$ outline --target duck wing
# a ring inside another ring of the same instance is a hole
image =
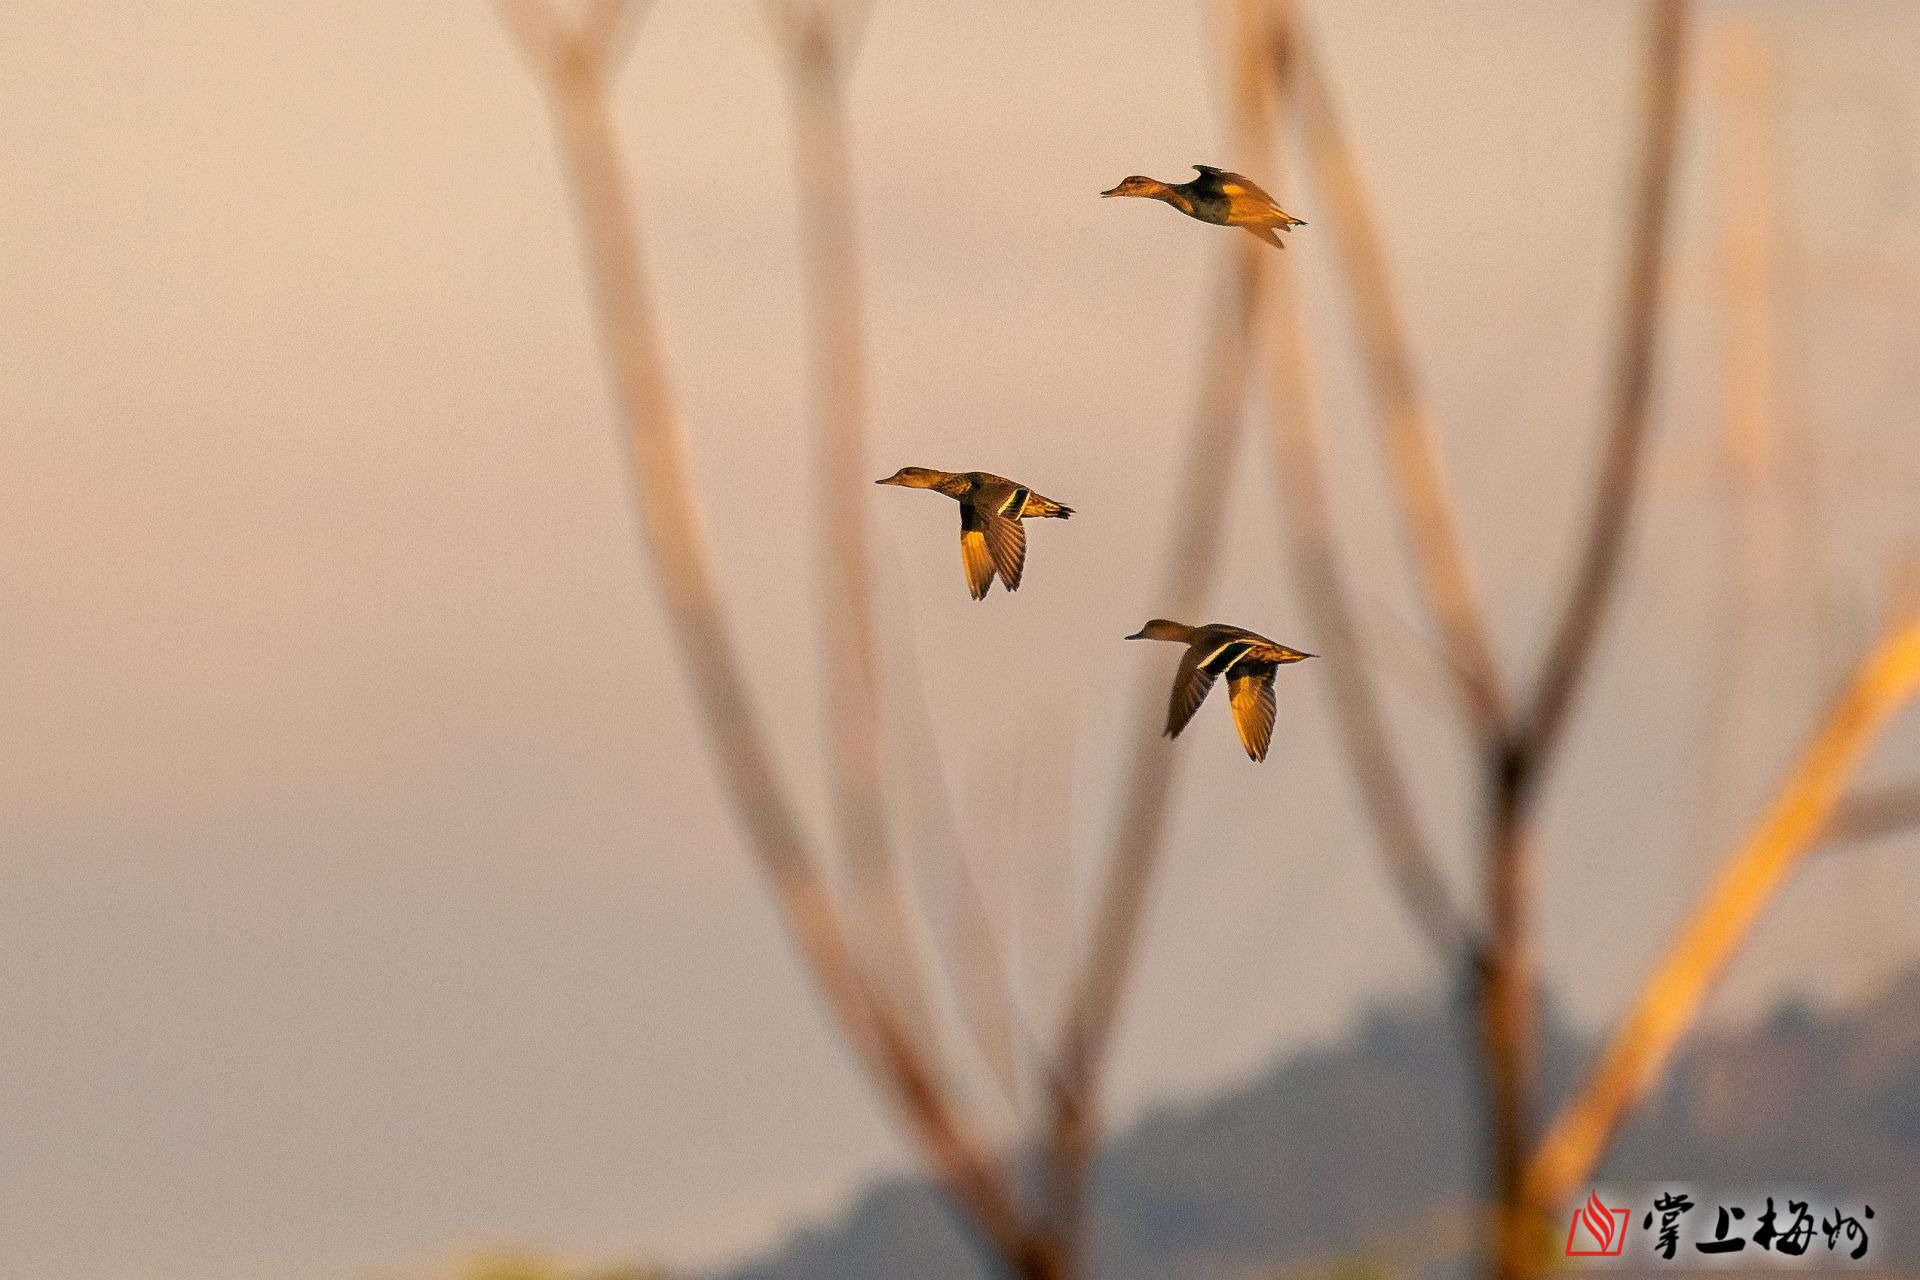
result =
[[[991,586],[995,573],[995,563],[985,529],[985,516],[972,503],[964,500],[960,503],[961,517],[961,546],[964,569],[970,593],[974,600],[983,599]]]
[[[1244,197],[1271,208],[1277,208],[1271,196],[1256,183],[1242,175],[1216,170],[1217,180],[1223,193],[1231,197]]]
[[[1001,514],[998,510],[982,510],[978,513],[982,521],[985,543],[1000,578],[1009,591],[1018,590],[1021,581],[1026,551],[1026,532],[1020,519]],[[1016,490],[1015,499],[1024,502],[1026,490]]]
[[[1202,703],[1216,678],[1216,672],[1203,665],[1205,654],[1200,646],[1189,646],[1181,659],[1172,688],[1164,736],[1177,737]]]
[[[1226,200],[1232,208],[1236,225],[1245,225],[1242,218],[1275,220],[1277,226],[1305,225],[1282,210],[1272,196],[1251,179],[1239,174],[1207,166],[1196,166],[1204,176],[1196,181],[1196,185],[1205,184],[1211,192]]]
[[[1276,711],[1274,687],[1276,667],[1267,664],[1244,663],[1230,672],[1228,678],[1232,709],[1238,734],[1250,758],[1256,762],[1264,760],[1269,748]]]
[[[1196,181],[1226,196],[1249,196],[1271,204],[1271,199],[1263,189],[1243,175],[1211,166],[1193,165],[1202,177]]]
[[[1227,646],[1237,642],[1249,642],[1254,645],[1278,647],[1278,643],[1259,633],[1235,625],[1220,623],[1208,623],[1201,629],[1206,632],[1214,647],[1211,652],[1223,657],[1229,653]]]

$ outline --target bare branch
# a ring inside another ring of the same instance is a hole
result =
[[[505,27],[538,79],[547,83],[588,70],[600,76],[609,75],[619,66],[651,7],[651,0],[592,0],[576,26],[571,27],[550,0],[494,0]]]
[[[1141,726],[1125,776],[1122,809],[1098,897],[1089,944],[1075,967],[1062,1019],[1047,1132],[1049,1231],[1074,1270],[1083,1229],[1085,1194],[1099,1128],[1094,1093],[1138,947],[1141,920],[1162,845],[1175,756],[1157,730],[1165,693],[1161,677],[1149,677],[1140,685],[1132,721]],[[1173,616],[1189,616],[1202,605],[1217,565],[1233,459],[1239,438],[1268,247],[1247,236],[1234,236],[1226,250],[1212,304],[1195,413],[1180,487],[1169,509],[1176,513],[1152,609]],[[1255,52],[1236,42],[1238,66],[1234,79],[1235,154],[1253,156],[1249,141],[1265,108]]]
[[[769,19],[786,38],[781,41],[790,104],[811,362],[810,409],[815,439],[815,472],[819,493],[847,495],[816,510],[822,570],[821,629],[827,758],[831,762],[841,861],[850,875],[853,917],[902,1011],[931,1045],[935,1034],[904,892],[887,827],[867,505],[865,346],[851,142],[844,102],[846,66],[837,54],[834,24],[824,4],[769,5]]]
[[[1555,748],[1613,598],[1626,537],[1637,504],[1660,322],[1660,297],[1684,82],[1689,8],[1686,0],[1655,0],[1650,15],[1649,53],[1642,93],[1645,134],[1633,205],[1606,452],[1596,483],[1585,546],[1570,594],[1555,630],[1537,685],[1528,704],[1522,739],[1527,755],[1543,759]]]
[[[1844,843],[1861,843],[1909,829],[1920,829],[1920,782],[1858,790],[1840,800],[1819,840],[1828,847]]]
[[[1730,854],[1607,1042],[1594,1073],[1569,1097],[1531,1159],[1526,1180],[1526,1202],[1537,1213],[1549,1211],[1585,1182],[1622,1119],[1655,1084],[1678,1042],[1697,1019],[1706,996],[1769,905],[1830,822],[1848,784],[1890,721],[1920,690],[1920,618],[1889,632],[1857,668],[1854,679],[1744,842]]]
[[[899,667],[891,675],[895,706],[902,708],[901,777],[906,792],[921,811],[918,827],[929,856],[918,861],[940,867],[945,879],[939,899],[948,911],[947,929],[935,928],[936,936],[948,944],[947,975],[964,1030],[1011,1112],[1019,1111],[1019,1053],[1038,1054],[1038,1041],[1018,1017],[1014,999],[1015,986],[1003,947],[987,913],[954,804],[945,784],[945,771],[907,614],[904,593],[894,588],[888,593],[902,604],[875,616],[888,653],[898,655]],[[922,902],[934,896],[922,888]],[[889,588],[899,584],[889,573]]]
[[[652,7],[652,0],[591,0],[580,21],[578,40],[583,52],[606,74],[610,74],[620,66]]]
[[[1535,1239],[1527,1184],[1538,1042],[1538,964],[1532,937],[1530,908],[1537,862],[1533,851],[1532,805],[1550,768],[1566,717],[1611,600],[1627,527],[1639,486],[1639,461],[1647,429],[1653,364],[1660,315],[1661,281],[1684,64],[1686,0],[1653,0],[1645,77],[1645,128],[1633,205],[1608,453],[1597,483],[1587,548],[1536,690],[1517,724],[1509,724],[1484,750],[1490,817],[1486,854],[1488,941],[1479,1006],[1497,1214],[1496,1275],[1507,1279],[1531,1272]]]
[[[786,924],[848,1042],[893,1103],[928,1160],[992,1246],[1010,1259],[1025,1252],[1027,1232],[1017,1201],[985,1146],[952,1107],[935,1069],[884,996],[865,976],[771,757],[746,675],[713,583],[701,518],[690,477],[684,428],[672,402],[650,305],[635,213],[608,106],[602,68],[569,37],[544,78],[562,167],[575,202],[584,260],[617,411],[624,424],[644,549],[651,561],[682,667],[688,673],[703,732],[730,803],[743,824]],[[553,30],[552,14],[527,0],[501,0],[511,29],[537,55]]]
[[[1447,972],[1458,971],[1478,943],[1434,864],[1388,731],[1363,634],[1351,607],[1326,497],[1297,281],[1290,260],[1272,264],[1267,396],[1270,452],[1285,540],[1327,678],[1336,724],[1390,878],[1413,922]],[[1295,29],[1292,0],[1273,0],[1264,42],[1272,63],[1275,94],[1283,125],[1290,106]],[[1277,181],[1285,165],[1275,162],[1273,192],[1284,205],[1286,196]]]
[[[563,51],[570,44],[571,36],[548,0],[494,0],[502,25],[535,76],[544,83],[553,80]]]
[[[1239,264],[1228,268],[1202,378],[1202,399],[1182,484],[1170,509],[1180,512],[1156,598],[1168,614],[1189,614],[1200,607],[1215,566],[1224,506],[1220,499],[1231,463],[1248,363],[1248,337],[1258,294],[1257,240],[1237,238],[1230,251]],[[1136,719],[1144,727],[1127,774],[1126,799],[1091,944],[1080,966],[1079,998],[1074,1001],[1074,1049],[1066,1057],[1089,1068],[1098,1060],[1110,1028],[1159,844],[1171,774],[1172,755],[1156,731],[1164,703],[1163,674],[1144,679]]]
[[[1449,668],[1459,674],[1461,703],[1470,725],[1484,738],[1492,737],[1506,718],[1505,698],[1484,619],[1478,586],[1456,522],[1432,417],[1419,390],[1364,178],[1342,127],[1317,56],[1302,26],[1296,28],[1293,79],[1307,160],[1339,260],[1385,448],[1394,476],[1407,546],[1432,620],[1447,647]]]
[[[1157,730],[1164,703],[1164,673],[1143,678],[1130,719],[1140,727],[1123,785],[1124,798],[1107,867],[1100,885],[1090,941],[1075,967],[1056,1052],[1057,1078],[1049,1139],[1056,1175],[1055,1200],[1068,1182],[1083,1187],[1097,1131],[1091,1090],[1100,1073],[1138,946],[1140,924],[1162,845],[1175,756]],[[1179,513],[1163,568],[1154,611],[1184,617],[1200,607],[1215,569],[1226,503],[1222,502],[1238,432],[1263,264],[1256,255],[1274,252],[1250,237],[1235,236],[1218,290],[1201,381],[1201,401],[1193,426],[1184,476],[1170,509]]]

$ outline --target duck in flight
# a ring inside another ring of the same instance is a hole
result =
[[[1169,184],[1145,176],[1128,176],[1117,186],[1100,194],[1104,197],[1127,196],[1162,200],[1192,218],[1213,224],[1240,227],[1261,240],[1284,249],[1286,245],[1277,232],[1307,224],[1282,210],[1264,190],[1245,176],[1204,165],[1194,165],[1200,176],[1184,184]]]
[[[1026,549],[1025,518],[1070,518],[1074,509],[1038,494],[1023,484],[985,472],[951,473],[927,468],[906,467],[874,483],[935,490],[959,501],[961,512],[961,544],[963,564],[970,593],[975,600],[984,599],[997,573],[1007,591],[1019,589]]]
[[[1246,629],[1219,623],[1190,626],[1165,619],[1154,619],[1129,638],[1171,641],[1187,645],[1174,679],[1164,735],[1176,738],[1205,698],[1217,677],[1227,676],[1233,715],[1241,742],[1251,760],[1260,761],[1267,755],[1275,716],[1274,678],[1278,666],[1316,656],[1292,649]]]

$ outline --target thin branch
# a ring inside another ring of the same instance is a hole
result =
[[[1089,943],[1074,969],[1062,1018],[1045,1144],[1049,1228],[1075,1269],[1098,1126],[1094,1083],[1099,1078],[1138,947],[1140,924],[1163,842],[1175,755],[1158,731],[1164,700],[1164,674],[1142,680],[1131,720],[1140,727],[1124,778],[1122,807],[1107,867],[1101,879]],[[1212,300],[1196,408],[1181,483],[1168,509],[1176,513],[1152,609],[1170,616],[1190,616],[1202,605],[1217,566],[1233,461],[1241,428],[1265,268],[1272,249],[1247,236],[1232,236]],[[1249,122],[1264,111],[1258,67],[1250,51],[1241,48],[1234,95],[1235,153],[1251,155]]]
[[[1859,790],[1844,797],[1836,807],[1820,838],[1822,845],[1832,846],[1844,843],[1861,843],[1910,829],[1920,829],[1920,782]]]
[[[780,39],[789,93],[806,296],[809,304],[810,390],[818,490],[847,500],[822,504],[813,514],[819,528],[822,572],[821,626],[826,752],[831,769],[841,860],[851,879],[851,913],[904,1013],[931,1045],[935,1033],[904,891],[887,826],[867,507],[865,346],[852,151],[844,99],[847,66],[833,21],[824,4],[768,4],[768,17]]]
[[[1535,1247],[1527,1181],[1538,1048],[1538,962],[1530,925],[1536,860],[1532,827],[1534,807],[1612,597],[1631,513],[1637,499],[1660,317],[1661,283],[1682,92],[1687,8],[1685,0],[1654,0],[1650,17],[1644,91],[1645,126],[1632,209],[1607,457],[1598,478],[1587,547],[1537,687],[1518,724],[1510,724],[1483,752],[1491,817],[1485,855],[1489,936],[1479,1010],[1486,1073],[1492,1179],[1497,1214],[1496,1275],[1507,1279],[1531,1273]]]
[[[608,105],[604,68],[539,0],[498,0],[508,28],[521,43],[547,94],[564,178],[571,190],[615,405],[624,423],[644,550],[652,563],[682,667],[689,676],[702,729],[728,798],[740,817],[785,921],[847,1041],[893,1102],[935,1169],[992,1247],[1010,1259],[1024,1253],[1027,1234],[1021,1212],[994,1160],[950,1105],[935,1069],[884,997],[865,977],[769,752],[746,676],[715,589],[690,473],[685,429],[673,405],[650,305],[637,221]]]
[[[544,83],[585,69],[604,77],[617,71],[652,6],[652,0],[592,0],[572,30],[549,0],[495,0],[505,28],[536,76]]]
[[[1326,496],[1297,280],[1290,260],[1272,264],[1267,400],[1271,458],[1285,542],[1324,664],[1336,723],[1388,874],[1414,924],[1446,971],[1457,972],[1477,945],[1473,932],[1434,863],[1388,730],[1364,636],[1350,604]],[[1292,0],[1272,0],[1265,42],[1272,65],[1275,98],[1283,127],[1290,107],[1295,29]],[[1277,160],[1271,168],[1277,179],[1286,166]],[[1276,183],[1275,195],[1284,205],[1285,193]]]
[[[604,74],[611,74],[622,64],[652,7],[652,0],[594,0],[585,9],[579,21],[579,43]]]
[[[1537,1214],[1551,1210],[1587,1180],[1624,1116],[1651,1090],[1683,1034],[1696,1022],[1706,996],[1769,905],[1830,822],[1849,783],[1890,721],[1920,690],[1920,618],[1888,633],[1858,667],[1854,679],[1743,844],[1731,853],[1610,1038],[1592,1075],[1568,1098],[1529,1163],[1525,1201]]]
[[[1377,410],[1383,443],[1395,478],[1405,538],[1432,622],[1447,646],[1449,668],[1459,674],[1461,704],[1470,726],[1483,738],[1491,737],[1506,718],[1505,697],[1484,618],[1479,589],[1456,520],[1432,418],[1419,389],[1368,192],[1355,155],[1343,131],[1317,55],[1302,23],[1296,23],[1293,80],[1308,168],[1325,211],[1324,219],[1341,266],[1360,350]]]
[[[1130,720],[1140,727],[1123,785],[1124,798],[1087,945],[1074,970],[1056,1053],[1056,1086],[1049,1141],[1077,1181],[1084,1181],[1095,1137],[1092,1090],[1101,1070],[1138,946],[1141,920],[1162,846],[1175,757],[1157,728],[1164,713],[1164,672],[1143,679]],[[1178,513],[1153,609],[1171,616],[1188,616],[1200,607],[1216,567],[1234,444],[1238,436],[1262,266],[1256,254],[1274,252],[1250,237],[1235,236],[1215,303],[1197,411],[1179,495],[1168,507]]]
[[[828,40],[825,52],[840,68],[851,65],[866,37],[876,0],[762,0],[763,10],[778,39],[791,51],[820,36]]]
[[[1144,680],[1140,714],[1134,717],[1144,728],[1127,775],[1126,799],[1092,940],[1081,963],[1069,1060],[1090,1071],[1101,1056],[1126,977],[1125,970],[1160,843],[1171,776],[1172,754],[1153,730],[1162,716],[1164,673],[1156,673]],[[1204,513],[1220,494],[1207,478],[1226,471],[1225,441],[1213,437],[1191,453],[1181,490],[1185,498],[1172,504],[1184,523],[1173,539],[1178,550],[1167,557],[1168,566],[1186,566],[1186,574],[1172,568],[1157,596],[1169,613],[1185,615],[1199,608],[1215,559],[1215,543],[1218,518]],[[1244,374],[1243,338],[1215,345],[1208,385],[1223,386],[1226,366]],[[1244,317],[1252,312],[1251,292],[1237,275],[1223,313]],[[1227,419],[1202,411],[1208,432],[1227,429]],[[1234,247],[1235,256],[1250,255],[1257,246],[1252,240]],[[1238,418],[1237,405],[1228,416]]]
[[[1217,564],[1232,465],[1239,436],[1267,253],[1253,238],[1233,237],[1214,301],[1199,386],[1200,397],[1192,427],[1182,481],[1168,509],[1176,513],[1153,606],[1171,615],[1190,615],[1202,605]],[[1139,919],[1161,838],[1173,756],[1156,730],[1164,712],[1164,675],[1158,672],[1142,681],[1137,720],[1142,726],[1128,771],[1124,806],[1091,941],[1079,967],[1062,1055],[1069,1079],[1091,1070],[1101,1057],[1125,983]]]
[[[1686,0],[1654,0],[1650,15],[1649,54],[1641,96],[1645,134],[1633,205],[1606,452],[1596,483],[1584,552],[1527,710],[1522,736],[1527,754],[1538,759],[1548,756],[1556,746],[1614,597],[1624,546],[1637,505],[1661,315],[1660,300],[1684,82],[1689,6]]]
[[[920,811],[918,827],[931,855],[915,861],[940,867],[946,880],[939,897],[947,906],[947,929],[935,928],[936,936],[948,944],[946,971],[961,1025],[1011,1112],[1018,1113],[1020,1052],[1037,1055],[1038,1041],[1017,1015],[1010,964],[987,912],[949,790],[906,604],[895,573],[887,573],[887,586],[897,606],[877,616],[887,653],[898,655],[899,668],[890,674],[895,705],[901,708],[900,780]],[[934,896],[922,888],[922,902]]]

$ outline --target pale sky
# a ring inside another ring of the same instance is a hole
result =
[[[904,1153],[819,1014],[713,783],[641,558],[541,104],[483,3],[20,3],[0,10],[0,990],[0,1274],[63,1280],[321,1280],[498,1242],[698,1264],[731,1258],[829,1211]],[[853,86],[873,352],[873,475],[907,464],[1013,473],[1081,513],[1035,531],[1025,589],[976,605],[963,594],[950,513],[927,495],[867,488],[893,623],[913,633],[970,837],[985,846],[1016,825],[1070,827],[1080,875],[1105,846],[1133,686],[1172,658],[1118,639],[1159,609],[1148,590],[1170,520],[1163,493],[1192,399],[1201,309],[1222,233],[1098,191],[1133,171],[1174,178],[1222,153],[1208,27],[1190,4],[881,1]],[[1780,415],[1795,432],[1780,490],[1818,520],[1772,522],[1748,726],[1717,806],[1671,781],[1703,773],[1701,723],[1723,646],[1714,442],[1719,331],[1711,127],[1689,132],[1652,501],[1634,545],[1626,597],[1550,810],[1541,902],[1548,974],[1571,1014],[1594,1026],[1615,1007],[1873,624],[1881,567],[1920,536],[1917,16],[1911,5],[1715,6],[1771,20],[1782,90]],[[1385,1],[1313,7],[1371,180],[1509,669],[1531,670],[1592,451],[1619,247],[1637,6]],[[793,210],[780,85],[760,17],[744,0],[659,0],[621,94],[668,345],[728,593],[788,772],[819,818],[813,586]],[[1215,706],[1187,734],[1173,835],[1112,1083],[1115,1115],[1204,1092],[1345,1025],[1361,1002],[1429,980],[1356,815],[1311,663],[1284,675],[1274,761],[1249,766]],[[1341,514],[1421,785],[1463,884],[1458,747],[1432,691],[1321,227],[1292,239],[1308,281]],[[1913,838],[1822,860],[1795,883],[1713,1007],[1735,1017],[1789,990],[1839,999],[1920,950]],[[1297,620],[1255,439],[1209,612],[1325,653]],[[989,815],[984,801],[1010,780],[1072,779],[1071,813]],[[1049,874],[1020,841],[988,879],[1029,905]],[[1903,726],[1874,766],[1887,777],[1920,770],[1920,724]],[[1007,748],[1004,700],[1065,728]],[[1063,939],[1029,935],[1027,965],[1045,971]]]

